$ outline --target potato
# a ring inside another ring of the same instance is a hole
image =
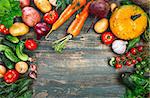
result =
[[[25,62],[21,61],[17,63],[16,62],[15,68],[17,72],[22,73],[22,74],[27,72],[28,68],[28,64]]]
[[[39,21],[40,23],[41,18],[40,13],[39,15],[38,10],[37,12],[34,8],[30,7],[24,7],[22,10],[22,19],[24,23],[31,27],[35,26]]]
[[[13,36],[21,36],[27,34],[29,31],[29,27],[23,23],[21,23],[17,22],[13,24],[9,29],[10,34]]]
[[[47,0],[34,0],[34,3],[39,10],[44,13],[49,12],[52,8],[52,7],[49,1]]]
[[[2,78],[6,72],[6,68],[2,65],[0,65],[0,78]]]
[[[108,19],[104,18],[101,19],[97,22],[96,23],[94,26],[94,30],[98,33],[102,33],[107,30],[109,23],[108,24]]]
[[[20,7],[22,8],[26,6],[29,6],[30,4],[30,0],[20,0]]]

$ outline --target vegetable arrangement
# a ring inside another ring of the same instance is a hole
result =
[[[33,59],[28,56],[28,55],[23,52],[24,51],[24,47],[26,47],[26,49],[33,50],[34,50],[37,48],[37,44],[34,40],[28,39],[25,42],[21,40],[14,36],[10,35],[6,35],[2,41],[0,45],[0,57],[2,61],[2,63],[0,66],[0,78],[2,78],[0,84],[0,88],[1,94],[0,92],[1,98],[21,98],[29,98],[25,96],[27,96],[31,97],[32,95],[32,91],[29,86],[33,81],[33,79],[35,79],[32,75],[31,77],[31,73],[35,75],[36,75],[37,71],[36,70],[38,69],[33,70],[33,66],[32,67],[32,71],[29,65],[33,65],[30,63],[32,63]],[[36,67],[35,65],[34,67]]]
[[[49,36],[52,32],[56,30],[66,22],[72,16],[77,12],[79,12],[69,27],[68,27],[66,36],[60,39],[53,42],[51,47],[57,52],[63,53],[61,52],[65,47],[66,43],[73,38],[77,37],[80,33],[87,19],[90,15],[95,17],[97,19],[96,23],[92,22],[90,29],[94,23],[93,30],[100,35],[100,38],[103,44],[110,46],[112,50],[117,56],[113,57],[109,60],[109,64],[115,68],[120,69],[124,67],[135,67],[134,72],[127,73],[123,73],[121,77],[123,83],[128,87],[126,95],[125,93],[125,98],[130,98],[145,97],[148,92],[150,92],[149,86],[150,82],[145,74],[150,72],[149,65],[149,58],[144,51],[144,46],[138,45],[141,40],[148,42],[150,41],[150,18],[144,10],[140,7],[132,2],[128,0],[124,0],[119,3],[122,5],[118,6],[115,2],[111,3],[110,4],[109,0],[32,0],[34,1],[26,0],[20,0],[20,2],[16,0],[0,0],[0,32],[5,35],[0,44],[0,58],[2,59],[2,63],[0,66],[0,78],[2,78],[0,85],[0,98],[31,98],[32,94],[32,91],[30,87],[33,81],[32,79],[37,79],[37,66],[32,62],[33,60],[28,54],[23,51],[26,49],[32,51],[36,50],[38,46],[35,40],[31,39],[21,40],[18,38],[30,32],[30,28],[35,31],[37,40],[40,40],[44,35],[46,40],[49,40]],[[21,21],[14,22],[14,18],[21,17]],[[63,12],[59,14],[57,11],[61,8]],[[130,11],[127,13],[126,11]]]

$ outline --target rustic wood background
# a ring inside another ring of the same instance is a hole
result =
[[[100,35],[95,33],[92,29],[87,34],[86,32],[91,23],[92,19],[93,18],[88,18],[82,30],[80,35],[78,37],[71,40],[67,43],[66,48],[63,52],[62,54],[58,53],[55,53],[53,49],[51,47],[51,42],[63,37],[65,35],[66,31],[66,30],[74,18],[74,16],[70,19],[62,26],[56,31],[51,34],[51,40],[46,42],[43,38],[40,42],[39,40],[39,45],[38,50],[34,51],[33,56],[37,59],[36,63],[38,67],[38,77],[36,81],[35,81],[33,85],[34,93],[33,98],[118,98],[123,97],[123,96],[125,92],[125,87],[121,84],[119,74],[123,71],[121,70],[116,70],[110,66],[108,64],[108,59],[113,56],[115,55],[111,50],[110,46],[107,46],[101,43],[100,39]],[[28,38],[32,38],[36,36],[34,32],[30,32],[24,37]],[[0,39],[4,36],[0,35]]]

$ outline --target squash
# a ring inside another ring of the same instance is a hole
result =
[[[113,12],[111,17],[110,20],[110,28],[112,32],[117,37],[121,39],[128,40],[130,40],[136,38],[142,34],[145,30],[147,26],[147,14],[144,12],[145,11],[138,6],[136,5],[124,5],[118,8]]]

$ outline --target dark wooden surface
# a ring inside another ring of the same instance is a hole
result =
[[[38,50],[36,50],[34,55],[37,59],[38,71],[38,78],[33,87],[34,89],[34,98],[118,98],[122,97],[125,91],[125,87],[120,83],[118,78],[119,78],[118,70],[116,70],[111,67],[107,64],[108,60],[108,58],[113,56],[114,55],[111,50],[110,47],[105,45],[100,42],[100,35],[91,30],[89,33],[86,33],[87,27],[88,29],[90,22],[91,24],[91,20],[89,17],[81,32],[80,36],[68,42],[66,48],[63,52],[62,54],[56,53],[54,51],[51,47],[51,42],[55,40],[64,36],[65,34],[66,29],[69,25],[71,23],[72,19],[68,21],[61,27],[50,36],[51,40],[50,41],[46,41],[44,40],[40,41]],[[30,32],[29,36],[33,35]]]

